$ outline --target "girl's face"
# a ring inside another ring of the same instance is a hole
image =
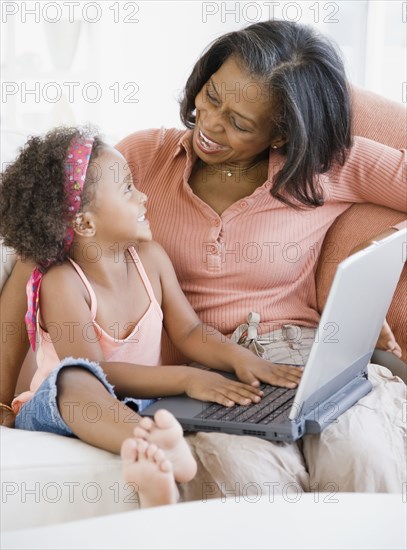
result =
[[[200,159],[208,164],[231,163],[238,163],[244,165],[251,165],[260,154],[270,147],[271,143],[281,146],[283,142],[277,138],[273,139],[272,127],[273,105],[271,99],[260,82],[242,70],[231,56],[212,76],[199,92],[195,100],[196,112],[196,124],[194,129],[193,142],[194,150]]]
[[[153,238],[148,221],[145,216],[146,210],[147,196],[139,191],[134,187],[131,172],[124,157],[114,148],[106,147],[92,164],[90,168],[92,171],[90,175],[96,183],[95,195],[89,207],[96,230],[95,235],[106,242],[122,243],[149,241]]]

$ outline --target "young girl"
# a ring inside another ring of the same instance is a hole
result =
[[[125,480],[138,484],[141,505],[146,506],[175,502],[177,498],[176,482],[187,482],[195,476],[196,465],[177,421],[168,411],[160,410],[152,420],[138,416],[154,397],[185,393],[196,399],[214,401],[227,406],[257,402],[261,399],[259,381],[293,388],[298,383],[302,369],[269,363],[231,342],[215,330],[202,324],[182,293],[172,266],[164,250],[153,241],[146,215],[147,197],[134,187],[130,170],[121,154],[88,131],[71,128],[57,128],[42,138],[32,136],[14,163],[3,172],[0,193],[0,236],[23,258],[31,260],[37,265],[27,286],[28,308],[26,319],[29,338],[35,350],[38,341],[37,361],[38,367],[29,391],[17,396],[12,403],[0,406],[16,413],[16,428],[45,431],[76,437],[96,446],[122,455]],[[186,366],[159,366],[163,318],[165,328],[174,344],[188,357],[207,366],[235,373],[242,382],[231,381],[218,374]]]

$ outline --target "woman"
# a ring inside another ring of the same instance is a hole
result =
[[[309,28],[287,22],[272,21],[255,24],[241,31],[218,38],[196,64],[188,81],[181,107],[182,121],[193,131],[157,130],[135,133],[117,145],[128,161],[136,184],[149,198],[149,217],[155,239],[164,246],[175,266],[182,287],[200,318],[270,361],[302,365],[306,361],[319,318],[316,303],[314,268],[324,236],[334,219],[355,202],[376,202],[402,211],[406,206],[402,176],[403,155],[398,151],[360,138],[351,139],[351,114],[349,92],[341,60],[329,42]],[[306,436],[299,445],[266,442],[256,438],[201,433],[187,437],[200,465],[200,474],[187,495],[197,498],[227,494],[292,490],[353,491],[401,491],[404,466],[403,429],[398,409],[392,418],[379,414],[378,403],[390,394],[402,398],[404,384],[387,380],[380,368],[371,368],[370,376],[376,388],[319,436]],[[392,451],[383,443],[389,430],[396,431]]]

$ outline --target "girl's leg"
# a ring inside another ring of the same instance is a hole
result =
[[[141,507],[147,507],[175,503],[178,499],[179,495],[175,480],[189,481],[196,471],[195,463],[183,439],[182,428],[173,416],[168,413],[167,429],[158,428],[155,440],[157,444],[149,443],[133,437],[134,428],[142,420],[140,416],[113,396],[102,382],[90,372],[80,367],[71,367],[62,369],[57,380],[57,402],[60,413],[64,421],[74,434],[82,440],[93,445],[117,454],[121,453],[123,464],[123,476],[126,482],[133,483],[139,495]],[[169,460],[163,450],[158,447],[161,443],[165,445],[174,463]],[[154,426],[154,420],[144,419]],[[170,441],[167,433],[170,432]]]
[[[141,417],[109,393],[104,385],[90,372],[82,368],[73,367],[63,369],[57,379],[57,402],[62,418],[75,435],[85,442],[117,454],[121,453],[123,464],[123,476],[126,482],[133,483],[139,495],[140,507],[149,507],[159,505],[175,503],[178,499],[178,492],[171,463],[166,458],[163,452],[154,445],[150,445],[143,441],[136,441],[133,436],[134,426],[138,424]]]
[[[141,418],[138,414],[124,404],[108,391],[106,387],[92,372],[80,367],[71,366],[62,369],[58,375],[56,382],[57,388],[57,405],[62,418],[66,424],[78,438],[92,445],[119,455],[121,446],[125,438],[132,437],[134,428],[139,422]]]
[[[156,445],[138,440],[134,437],[134,426],[139,425],[141,417],[117,399],[100,366],[87,360],[67,358],[63,361],[43,382],[30,400],[22,406],[16,418],[16,427],[20,429],[49,432],[71,437],[75,436],[92,445],[118,454],[121,450],[123,465],[123,474],[125,481],[135,484],[143,507],[176,502],[178,495],[176,481],[189,481],[196,471],[195,462],[186,444],[180,444],[183,439],[182,428],[174,417],[167,411],[158,411],[153,420],[145,419],[153,424],[157,424]],[[167,454],[159,448],[161,440],[168,450]]]
[[[149,444],[153,444],[165,452],[166,457],[171,462],[174,476],[176,481],[188,481],[196,474],[196,465],[187,445],[184,440],[182,428],[176,419],[167,411],[157,411],[154,421],[148,418],[143,419],[125,404],[117,400],[106,380],[102,381],[87,369],[72,365],[64,368],[59,373],[57,379],[57,402],[59,411],[63,420],[73,433],[82,440],[94,446],[119,454],[125,440],[134,436],[135,429],[141,422],[153,432],[153,437]],[[153,458],[154,453],[150,449],[147,454],[148,458]],[[93,364],[94,368],[101,370],[98,365]]]

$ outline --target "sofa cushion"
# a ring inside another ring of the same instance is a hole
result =
[[[316,275],[317,299],[319,311],[323,309],[338,263],[348,256],[351,250],[359,244],[382,232],[405,219],[405,214],[385,207],[371,204],[355,204],[337,218],[330,228],[326,235],[319,260]],[[407,362],[407,322],[406,307],[407,285],[407,265],[403,270],[390,307],[388,312],[387,319],[402,350],[403,360]]]
[[[43,432],[34,432],[7,428],[0,426],[1,465],[1,530],[26,528],[92,517],[102,515],[138,509],[138,499],[134,486],[124,483],[122,478],[120,457],[111,453],[91,446],[76,439]]]

